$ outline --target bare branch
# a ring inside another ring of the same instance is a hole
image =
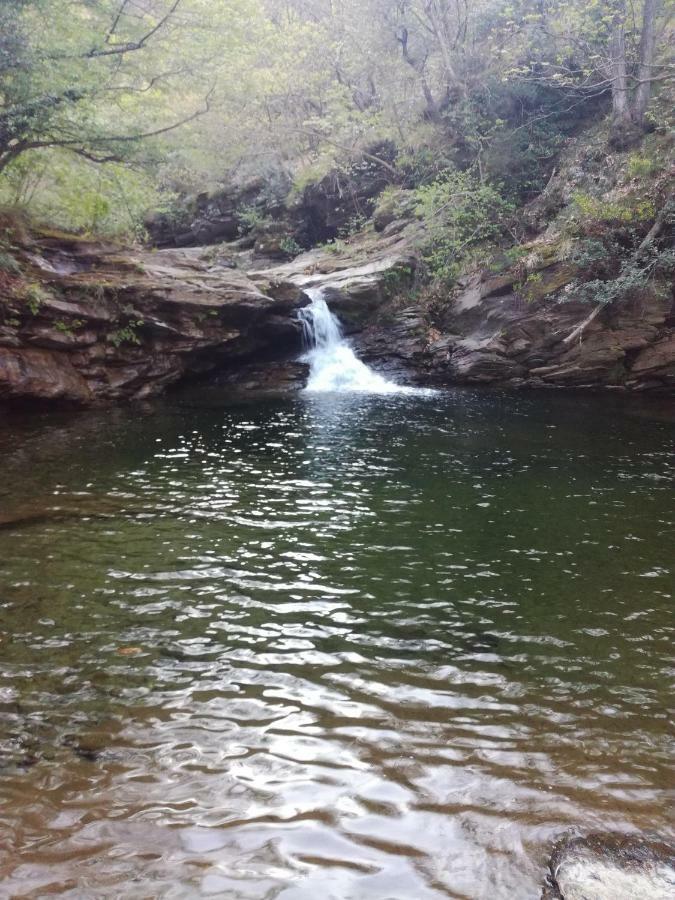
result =
[[[110,31],[106,37],[105,42],[108,46],[105,48],[92,48],[88,53],[84,54],[84,58],[97,58],[111,56],[121,55],[139,50],[145,47],[149,40],[162,29],[173,16],[183,0],[174,0],[171,6],[168,10],[148,32],[136,41],[117,45],[109,45],[109,41],[112,36]],[[114,26],[115,29],[127,3],[124,2],[122,8],[118,14],[118,19]]]
[[[100,163],[120,160],[119,152],[112,149],[115,145],[121,144],[134,143],[171,132],[186,125],[209,112],[211,107],[211,100],[214,88],[206,96],[203,108],[180,120],[164,127],[129,135],[112,135],[89,138],[84,147],[82,139],[54,138],[48,138],[41,140],[25,140],[17,143],[4,153],[0,153],[0,172],[15,158],[27,150],[44,149],[58,147],[68,150],[91,161]],[[10,157],[5,161],[5,157]]]
[[[105,44],[109,44],[115,33],[128,4],[131,0],[122,0],[121,4],[105,37]]]

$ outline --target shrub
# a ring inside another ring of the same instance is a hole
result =
[[[25,300],[31,312],[34,317],[38,313],[41,306],[48,298],[47,292],[36,282],[32,282],[25,286],[23,294]]]
[[[145,323],[141,320],[129,322],[124,326],[108,334],[107,340],[116,347],[126,344],[140,345],[141,341],[136,331],[136,329]]]
[[[283,238],[279,245],[281,250],[290,257],[294,257],[302,253],[304,248],[297,242],[293,236],[288,236]]]
[[[239,221],[239,230],[241,234],[245,234],[253,230],[265,228],[271,224],[272,220],[263,213],[259,208],[254,205],[248,205],[240,208],[237,212],[237,218]]]
[[[415,192],[417,214],[425,226],[425,236],[422,247],[423,258],[433,279],[448,282],[454,280],[472,251],[488,241],[497,239],[503,234],[503,218],[513,211],[513,205],[505,200],[497,186],[483,182],[472,172],[463,172],[453,169],[446,169],[444,173],[430,184],[419,187]]]
[[[355,213],[338,231],[339,237],[346,239],[361,232],[365,227],[368,222],[368,218],[362,213]]]
[[[650,199],[638,197],[621,199],[621,201],[607,201],[579,192],[573,196],[574,204],[581,215],[585,225],[593,224],[612,225],[626,225],[634,223],[641,223],[653,218],[655,214],[655,205]]]
[[[652,158],[645,156],[636,153],[630,156],[627,163],[627,171],[630,178],[645,178],[653,175],[660,170],[661,166],[658,161]]]
[[[675,273],[675,250],[671,248],[660,249],[653,244],[631,252],[615,244],[611,252],[605,249],[605,261],[596,262],[596,251],[588,253],[585,247],[592,242],[587,241],[576,254],[570,257],[582,264],[579,277],[566,288],[566,294],[573,294],[575,298],[604,305],[637,298],[644,294],[648,289],[660,294],[668,291],[668,283]],[[601,255],[597,249],[597,259]]]

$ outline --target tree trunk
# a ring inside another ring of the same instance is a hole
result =
[[[660,10],[660,0],[645,0],[644,4],[642,30],[640,45],[640,56],[638,72],[638,84],[633,103],[632,118],[636,126],[643,130],[645,117],[651,94],[651,80],[653,73],[656,37],[656,20]]]
[[[624,26],[624,16],[617,13],[612,24],[609,49],[610,55],[610,73],[612,97],[612,107],[613,117],[612,126],[613,130],[624,128],[629,124],[631,120],[629,99]]]
[[[641,132],[635,125],[632,114],[632,106],[630,98],[625,33],[625,3],[620,0],[612,21],[609,44],[609,78],[611,83],[612,105],[612,122],[610,132],[610,145],[618,149],[624,149],[636,142]]]
[[[431,122],[438,123],[440,122],[440,110],[438,102],[436,101],[425,77],[420,74],[420,84],[425,98],[426,106],[424,114],[427,120]]]
[[[420,81],[421,88],[426,102],[425,116],[428,120],[436,123],[440,121],[440,107],[434,96],[424,73],[426,59],[421,61],[416,61],[410,54],[408,46],[408,31],[406,27],[402,27],[395,37],[401,46],[403,59],[416,73]]]
[[[446,87],[458,90],[462,97],[466,97],[466,86],[458,75],[452,60],[452,52],[447,31],[447,21],[444,11],[439,9],[436,0],[428,0],[425,5],[425,11],[431,25],[432,30],[437,40],[446,77]]]

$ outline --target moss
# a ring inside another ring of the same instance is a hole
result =
[[[519,286],[519,293],[529,302],[534,302],[552,296],[574,281],[577,273],[575,267],[568,264],[561,264],[557,266],[548,268],[544,271],[540,270],[530,274]]]
[[[588,223],[599,223],[609,225],[628,225],[634,223],[641,223],[653,218],[656,212],[654,202],[642,194],[629,196],[616,201],[610,201],[597,198],[578,191],[573,198],[574,202],[583,219]]]

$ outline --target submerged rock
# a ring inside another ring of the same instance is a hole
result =
[[[551,858],[548,882],[541,900],[671,900],[675,895],[675,847],[662,842],[649,840],[639,835],[592,834],[588,836],[562,840],[555,848]]]

